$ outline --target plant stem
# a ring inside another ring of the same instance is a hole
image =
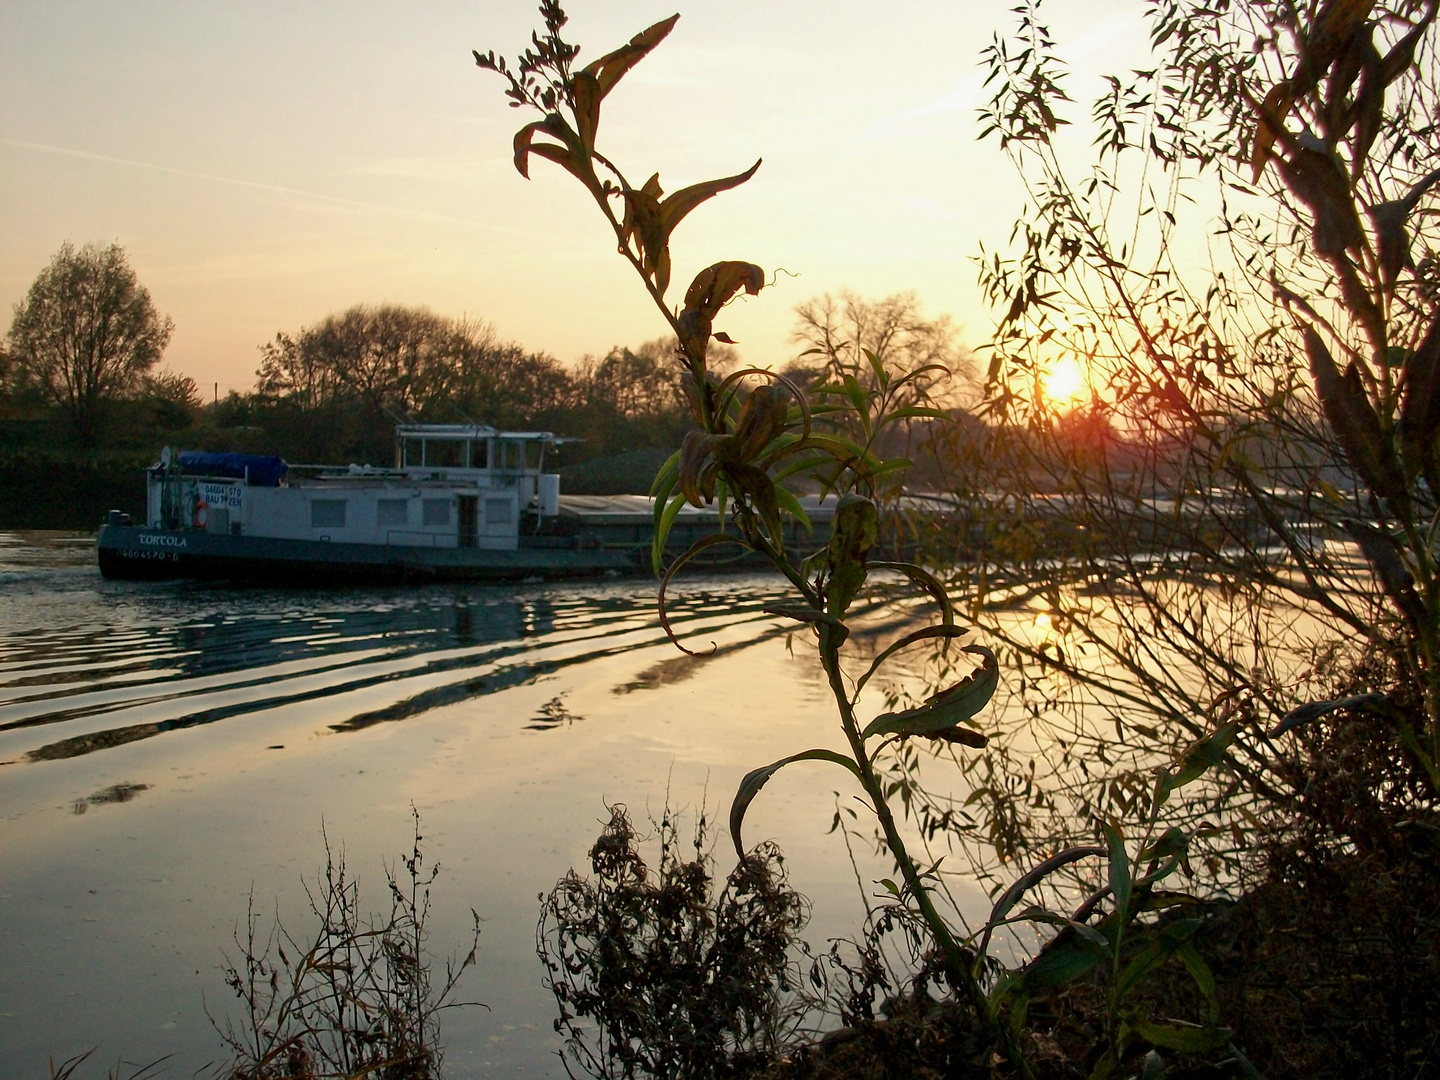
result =
[[[989,999],[971,967],[970,961],[936,908],[931,896],[906,848],[884,794],[883,784],[869,760],[839,664],[840,639],[832,627],[822,626],[820,632],[820,655],[840,716],[842,727],[859,771],[861,782],[876,814],[892,856],[937,946],[943,953],[953,986],[965,989],[980,1024],[989,1025],[1019,1074],[1028,1079],[1032,1075],[1024,1058],[1005,1027],[991,1012]]]

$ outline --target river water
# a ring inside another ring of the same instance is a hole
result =
[[[322,830],[344,855],[371,910],[388,910],[383,867],[410,849],[412,804],[419,810],[426,852],[443,867],[435,887],[432,947],[438,955],[464,946],[472,906],[484,920],[479,954],[460,995],[489,1005],[447,1013],[443,1028],[447,1076],[561,1075],[551,999],[533,950],[539,896],[571,867],[580,868],[612,802],[625,802],[638,820],[669,805],[723,815],[740,777],[751,768],[810,746],[840,746],[829,698],[807,642],[760,608],[782,595],[774,579],[758,576],[695,577],[676,590],[672,621],[702,658],[679,654],[659,629],[653,582],[641,579],[594,583],[286,591],[187,583],[126,583],[101,580],[87,538],[0,533],[0,1059],[5,1077],[46,1076],[47,1063],[98,1047],[94,1062],[149,1061],[168,1054],[165,1076],[188,1076],[220,1057],[220,1042],[205,1015],[240,1015],[220,972],[252,894],[258,911],[304,928],[305,889],[325,859]],[[804,764],[778,774],[749,811],[746,842],[774,836],[785,849],[794,885],[814,901],[811,943],[857,930],[863,899],[840,837],[827,834],[844,777],[826,765]],[[861,854],[860,877],[879,878],[885,867]],[[716,850],[722,872],[732,864],[725,838]],[[978,886],[961,907],[985,905]]]

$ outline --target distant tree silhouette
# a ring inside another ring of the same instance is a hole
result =
[[[15,306],[6,346],[14,365],[13,383],[34,390],[68,416],[83,446],[95,446],[108,406],[136,390],[145,374],[158,362],[173,332],[173,321],[157,312],[147,289],[141,286],[121,247],[114,243],[102,248],[91,243],[79,249],[66,242],[32,285],[23,301]]]

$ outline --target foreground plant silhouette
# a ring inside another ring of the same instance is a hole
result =
[[[910,460],[876,455],[876,436],[892,423],[949,417],[929,404],[929,386],[950,372],[934,363],[908,371],[891,370],[870,351],[828,350],[826,380],[805,392],[772,371],[749,367],[719,379],[706,365],[710,342],[734,343],[713,324],[728,302],[765,286],[764,270],[746,261],[719,261],[696,274],[677,311],[666,300],[671,278],[670,236],[682,219],[705,201],[752,178],[760,163],[737,175],[688,186],[666,197],[656,173],[637,188],[595,145],[602,103],[621,77],[669,35],[679,15],[656,23],[619,49],[577,71],[578,48],[559,36],[567,18],[555,0],[541,0],[545,34],[536,33],[514,68],[493,53],[474,53],[477,64],[504,77],[511,106],[534,108],[544,119],[524,125],[514,138],[516,168],[526,177],[534,154],[561,166],[587,189],[614,232],[618,246],[674,333],[683,384],[697,427],[656,476],[654,549],[661,621],[679,649],[666,617],[665,593],[676,572],[712,546],[737,543],[765,557],[793,586],[798,600],[765,609],[810,626],[849,753],[809,748],[747,773],[732,803],[728,824],[743,871],[751,859],[741,838],[746,809],[775,772],[798,761],[825,761],[842,767],[858,782],[901,881],[885,881],[896,915],[924,926],[936,967],[970,1010],[982,1043],[968,1057],[976,1071],[987,1073],[997,1044],[1015,1072],[1030,1075],[1020,1040],[1030,997],[1100,967],[1110,972],[1112,987],[1105,1023],[1102,1077],[1147,1043],[1190,1052],[1224,1044],[1229,1034],[1216,1026],[1212,979],[1185,939],[1193,927],[1161,931],[1137,924],[1142,915],[1174,904],[1155,900],[1157,888],[1181,863],[1189,840],[1182,832],[1160,829],[1155,809],[1224,756],[1235,728],[1221,723],[1159,774],[1136,844],[1128,843],[1117,822],[1101,826],[1106,845],[1071,847],[1043,863],[1002,895],[983,929],[960,939],[935,904],[938,864],[923,869],[908,851],[888,799],[895,790],[875,763],[885,748],[921,739],[980,750],[988,743],[972,720],[990,700],[1000,679],[997,658],[989,648],[962,639],[946,589],[922,566],[879,557],[880,503],[897,492]],[[877,569],[903,575],[935,600],[939,620],[896,639],[853,680],[843,671],[852,605]],[[856,711],[864,688],[896,653],[925,643],[969,672],[915,708],[891,711],[863,723]],[[1185,963],[1211,1007],[1199,1026],[1154,1023],[1127,997],[1171,958]],[[1021,898],[1059,869],[1092,856],[1107,859],[1109,884],[1068,919],[1032,905],[1012,916]],[[1075,935],[1017,972],[1001,974],[986,952],[996,928],[1017,921],[1057,923]],[[785,516],[809,529],[807,513],[784,482],[801,474],[819,477],[825,490],[839,495],[827,545],[805,559],[786,541]],[[670,525],[684,503],[718,506],[719,528],[666,566],[661,559]]]
[[[700,553],[719,544],[740,544],[764,556],[792,584],[799,600],[770,610],[811,626],[849,752],[809,748],[747,774],[731,806],[730,829],[740,859],[747,858],[740,833],[747,806],[779,768],[802,760],[828,761],[847,770],[861,786],[898,868],[897,898],[919,911],[952,982],[988,1021],[988,1000],[972,970],[972,960],[938,911],[923,871],[907,852],[873,761],[880,744],[920,736],[983,747],[986,738],[966,724],[991,699],[999,668],[991,651],[975,643],[961,646],[978,665],[966,678],[914,709],[885,714],[864,725],[855,714],[860,693],[886,660],[908,645],[961,638],[945,590],[920,566],[871,558],[880,532],[877,500],[890,492],[910,462],[904,458],[882,460],[871,450],[877,433],[890,424],[917,417],[944,417],[925,403],[928,384],[948,373],[936,364],[907,372],[892,372],[868,354],[864,370],[833,362],[828,381],[806,393],[771,371],[748,367],[720,380],[706,366],[710,341],[731,342],[713,323],[724,307],[741,293],[755,295],[766,283],[763,269],[745,261],[719,261],[696,274],[677,312],[666,299],[671,279],[670,235],[689,213],[714,195],[750,180],[761,162],[734,176],[692,185],[665,196],[657,173],[637,187],[595,146],[602,102],[620,79],[671,32],[679,15],[654,24],[623,47],[578,70],[573,65],[580,49],[560,38],[567,18],[557,2],[545,0],[540,9],[545,26],[514,68],[493,53],[474,53],[477,64],[504,77],[511,106],[535,108],[544,118],[521,127],[514,140],[516,168],[527,178],[533,155],[560,165],[585,187],[614,231],[620,253],[630,263],[673,332],[697,431],[691,432],[654,481],[655,512],[654,565],[660,576],[660,613],[667,630],[665,592],[675,574]],[[879,655],[851,688],[841,670],[842,649],[851,632],[844,618],[872,571],[880,569],[902,572],[930,593],[939,608],[940,622],[909,634]],[[787,547],[783,516],[809,528],[807,513],[783,481],[800,473],[818,474],[838,498],[828,545],[805,560]],[[670,524],[684,503],[718,506],[720,529],[665,566],[661,559]]]
[[[476,959],[480,918],[475,914],[469,950],[463,960],[447,959],[443,981],[432,980],[429,939],[430,890],[439,873],[439,864],[426,866],[418,815],[412,808],[415,830],[411,853],[401,856],[403,875],[386,868],[391,911],[383,918],[363,914],[357,882],[348,874],[343,853],[335,854],[326,838],[326,863],[316,888],[305,888],[316,925],[310,934],[289,931],[276,920],[264,935],[252,902],[243,931],[235,932],[241,958],[225,967],[226,982],[245,1008],[241,1021],[213,1022],[231,1058],[214,1073],[217,1080],[433,1080],[440,1075],[439,1016],[444,1010],[470,1004],[454,1000],[459,980]]]
[[[698,1080],[728,1076],[774,1059],[814,1001],[803,992],[804,980],[795,958],[796,935],[808,921],[808,903],[786,883],[782,857],[773,845],[762,845],[716,889],[704,813],[696,824],[693,859],[683,858],[676,814],[668,808],[655,826],[661,851],[655,868],[646,865],[626,809],[615,805],[609,822],[590,851],[592,879],[571,872],[546,896],[537,933],[537,947],[560,1012],[555,1028],[566,1037],[561,1056],[567,1069],[598,1077],[646,1076]]]

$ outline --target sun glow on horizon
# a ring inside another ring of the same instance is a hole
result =
[[[1072,407],[1088,394],[1089,388],[1085,370],[1078,360],[1071,356],[1063,356],[1051,364],[1042,377],[1042,389],[1045,397],[1050,405],[1061,408]]]

